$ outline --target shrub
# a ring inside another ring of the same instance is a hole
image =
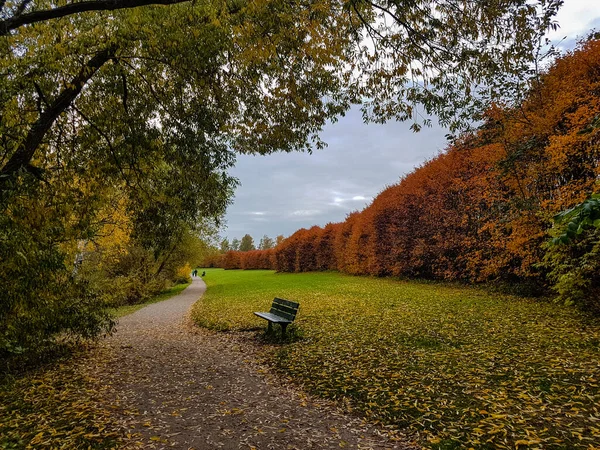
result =
[[[191,281],[191,275],[192,269],[188,262],[186,264],[178,269],[177,270],[176,276],[174,280],[173,280],[175,284],[179,284],[190,283]]]
[[[583,234],[570,244],[562,244],[548,245],[544,261],[544,266],[550,270],[548,276],[553,285],[552,289],[557,293],[557,300],[566,304],[575,304],[596,314],[600,314],[600,229],[594,228]]]

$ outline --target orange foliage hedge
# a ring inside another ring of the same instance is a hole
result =
[[[593,192],[599,175],[600,147],[600,40],[591,40],[581,44],[577,50],[557,60],[517,109],[494,107],[488,111],[484,123],[476,133],[464,136],[445,151],[379,194],[364,211],[350,214],[344,223],[299,230],[274,249],[265,251],[227,253],[223,259],[224,268],[269,268],[285,272],[296,272],[333,269],[353,274],[405,276],[441,279],[479,281],[494,279],[517,280],[543,280],[538,265],[543,258],[552,216],[583,200]]]

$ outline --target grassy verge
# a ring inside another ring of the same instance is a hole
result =
[[[270,271],[234,271],[208,270],[205,279],[209,288],[203,299],[195,305],[193,314],[197,324],[219,330],[240,330],[266,326],[265,322],[253,315],[253,311],[267,311],[274,296],[301,302],[296,324],[302,338],[279,348],[274,356],[276,366],[312,392],[328,398],[342,399],[371,420],[410,429],[428,447],[436,449],[471,448],[480,449],[497,448],[592,449],[600,440],[600,322],[585,317],[573,309],[526,299],[492,294],[473,288],[347,276],[335,273],[277,274]]]
[[[188,287],[190,283],[184,283],[182,284],[178,284],[164,291],[157,295],[142,303],[131,305],[126,305],[113,309],[113,315],[118,318],[131,314],[136,311],[148,305],[166,300],[178,294]]]

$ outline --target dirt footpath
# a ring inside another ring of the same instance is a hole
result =
[[[229,449],[337,449],[341,448],[372,449],[414,449],[398,437],[388,436],[382,429],[364,423],[358,418],[346,415],[326,402],[309,398],[298,389],[280,380],[257,363],[256,344],[242,334],[215,333],[193,327],[187,315],[192,304],[200,298],[206,288],[201,279],[196,279],[184,292],[166,301],[150,305],[120,320],[115,334],[106,340],[101,351],[105,355],[95,371],[95,378],[102,380],[114,409],[129,430],[131,443],[145,448],[198,450]]]

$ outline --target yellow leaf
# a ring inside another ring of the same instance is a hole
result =
[[[537,439],[533,439],[531,440],[519,440],[515,442],[515,445],[528,445],[539,444],[540,442],[541,441]]]

